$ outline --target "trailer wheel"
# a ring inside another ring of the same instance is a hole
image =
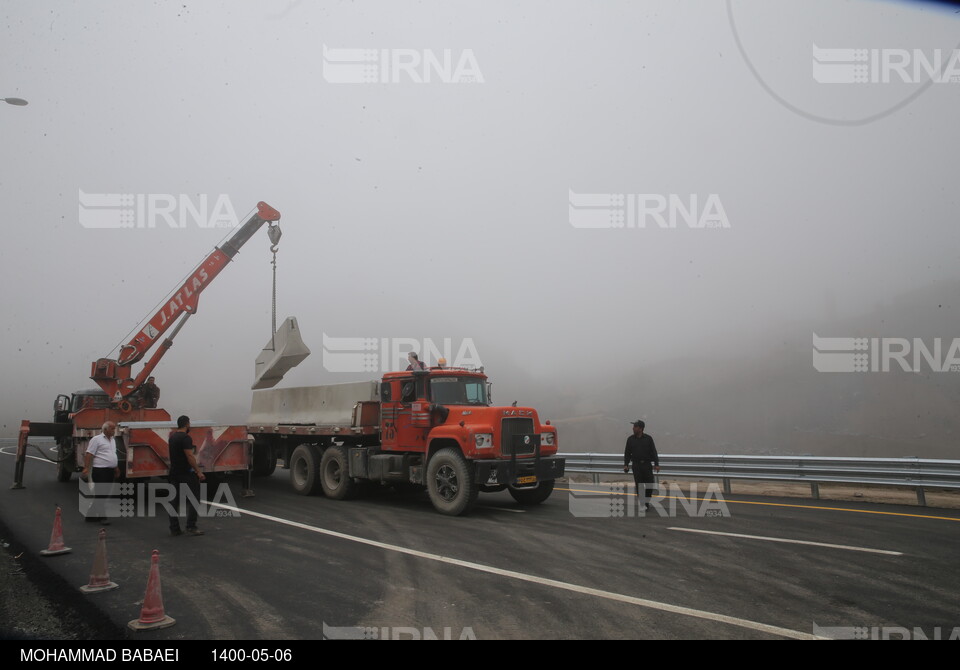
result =
[[[69,482],[75,469],[74,463],[75,459],[73,450],[68,447],[66,442],[62,440],[58,443],[57,460],[57,480],[60,482]]]
[[[316,495],[320,490],[320,481],[318,466],[320,459],[316,448],[312,445],[300,445],[292,452],[290,465],[291,483],[294,490],[301,495]]]
[[[453,448],[445,448],[438,451],[427,464],[426,482],[429,496],[434,507],[441,513],[455,516],[468,513],[477,500],[479,488],[469,464],[459,451]]]
[[[342,446],[330,446],[324,451],[320,464],[320,478],[324,494],[330,499],[341,500],[353,497],[357,489],[356,482],[349,477],[349,465],[347,448]]]
[[[255,442],[253,446],[252,465],[252,474],[256,477],[266,477],[273,474],[277,465],[277,457],[270,444],[262,442]]]
[[[522,505],[534,505],[539,504],[547,500],[554,490],[554,480],[542,481],[534,488],[525,488],[521,489],[510,487],[509,492],[516,502]]]

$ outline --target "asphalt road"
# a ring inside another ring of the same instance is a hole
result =
[[[229,481],[230,495],[222,491],[211,517],[201,519],[204,537],[170,537],[165,517],[134,516],[115,519],[108,529],[109,575],[121,588],[87,597],[120,627],[139,616],[153,548],[159,550],[165,612],[178,621],[172,628],[137,634],[135,640],[216,640],[417,637],[496,639],[770,639],[824,635],[838,637],[881,635],[895,629],[947,637],[960,626],[960,515],[955,510],[736,496],[695,501],[686,506],[671,498],[641,519],[623,491],[595,491],[585,485],[564,484],[541,506],[521,509],[506,493],[481,495],[479,506],[470,516],[454,518],[437,514],[423,496],[380,489],[351,502],[299,496],[288,487],[288,472],[279,468],[272,477],[254,480],[256,497],[241,499],[239,481]],[[38,551],[48,545],[56,502],[63,506],[64,535],[71,554],[42,559],[71,585],[87,584],[96,545],[96,525],[83,523],[78,508],[78,484],[57,483],[52,464],[31,458],[26,465],[25,490],[0,489],[0,517],[19,542]],[[13,482],[13,448],[0,449],[0,478]],[[231,516],[233,501],[244,511]]]

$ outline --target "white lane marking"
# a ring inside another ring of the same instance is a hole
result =
[[[724,623],[756,631],[797,639],[817,639],[812,634],[716,613],[659,602],[536,576],[421,551],[350,535],[233,506],[210,502],[209,505],[272,521],[281,524],[386,550],[482,572],[555,588],[666,612]]]
[[[506,508],[487,505],[477,505],[477,508],[489,509],[492,510],[508,512],[517,513],[525,513],[527,510]]]
[[[0,453],[16,457],[16,447],[4,447],[0,449]],[[30,455],[26,455],[26,458],[32,459],[51,464],[52,465],[56,465],[56,463],[52,462],[48,459]],[[10,453],[5,450],[8,449],[14,449],[14,453]]]
[[[671,530],[724,536],[768,541],[807,545],[864,552],[898,556],[903,556],[902,552],[843,545],[774,537],[749,535],[743,534],[675,527],[667,527]]]

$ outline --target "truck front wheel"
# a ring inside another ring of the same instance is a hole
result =
[[[320,491],[320,479],[318,469],[320,458],[316,449],[313,445],[302,444],[294,449],[290,459],[291,485],[296,492],[302,495],[314,495]]]
[[[441,513],[455,516],[468,513],[477,500],[479,488],[469,464],[458,450],[451,448],[445,448],[438,451],[430,460],[427,466],[426,481],[429,496],[434,507]]]
[[[320,465],[321,484],[325,495],[330,499],[342,500],[353,496],[357,488],[356,483],[349,476],[348,452],[346,447],[338,446],[330,446],[324,451]]]
[[[522,505],[534,505],[539,504],[547,500],[554,490],[554,480],[542,481],[534,488],[516,488],[510,487],[509,492],[516,502]]]

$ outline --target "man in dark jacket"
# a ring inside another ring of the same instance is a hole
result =
[[[653,488],[646,488],[655,485],[654,472],[659,472],[659,457],[652,437],[644,433],[645,421],[638,420],[633,423],[633,434],[627,440],[624,455],[624,473],[628,472],[632,462],[637,493],[639,497],[641,484],[645,485],[645,508],[649,509],[649,500],[653,492]]]
[[[147,380],[143,385],[140,392],[142,400],[142,406],[146,408],[157,408],[160,392],[158,387],[155,383],[155,378],[151,376]]]

